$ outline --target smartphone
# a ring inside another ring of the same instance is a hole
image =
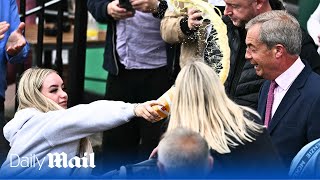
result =
[[[130,0],[119,0],[119,6],[122,8],[124,8],[128,11],[134,11],[134,10],[130,2],[128,1]]]

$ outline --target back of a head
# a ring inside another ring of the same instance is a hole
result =
[[[261,14],[250,20],[246,25],[247,30],[253,26],[257,24],[261,25],[260,32],[259,40],[266,45],[270,49],[277,44],[281,44],[285,46],[288,53],[292,55],[296,55],[300,54],[301,48],[302,36],[302,32],[299,23],[296,18],[291,15],[285,11],[279,10],[272,10],[274,11],[269,11]]]
[[[167,132],[179,127],[183,127],[191,129],[196,132],[200,133],[201,136],[205,138],[211,148],[221,154],[230,152],[230,146],[236,146],[243,143],[243,141],[247,141],[251,142],[254,138],[249,135],[247,131],[256,132],[260,131],[261,127],[244,116],[244,110],[249,112],[258,116],[256,112],[245,107],[241,107],[230,100],[226,94],[223,86],[216,73],[212,68],[200,61],[189,61],[192,62],[182,68],[176,80],[175,86],[175,90],[172,102],[170,119]]]
[[[27,108],[35,108],[43,112],[47,112],[47,111],[60,109],[62,108],[51,100],[45,97],[41,92],[41,88],[44,81],[47,76],[52,73],[57,73],[57,72],[51,69],[37,68],[30,68],[25,71],[22,76],[19,82],[18,90],[17,91],[17,95],[19,104],[18,109],[19,110]]]
[[[196,129],[202,129],[205,123],[208,119],[207,117],[210,112],[218,113],[220,111],[228,111],[228,106],[231,102],[226,94],[223,86],[215,71],[210,67],[204,63],[198,60],[190,60],[191,63],[188,64],[182,68],[176,80],[175,85],[175,91],[172,104],[171,113],[169,124],[169,130],[171,125],[176,124],[172,128],[174,129],[181,125],[184,127],[189,128],[193,127]]]
[[[177,178],[181,177],[190,178],[202,178],[207,176],[211,168],[212,163],[212,159],[209,152],[209,148],[207,142],[197,133],[191,130],[183,128],[178,128],[174,130],[165,134],[163,139],[160,142],[158,148],[158,166],[162,166],[164,172],[162,172],[166,178]]]

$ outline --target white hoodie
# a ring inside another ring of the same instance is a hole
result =
[[[66,153],[68,161],[79,154],[79,143],[81,139],[95,133],[107,130],[128,122],[130,118],[134,117],[134,105],[118,101],[108,101],[103,100],[84,105],[78,105],[68,109],[64,110],[51,111],[46,113],[41,112],[33,108],[29,108],[18,111],[15,116],[3,129],[4,136],[10,143],[11,148],[9,152],[6,160],[3,164],[0,170],[0,177],[6,176],[23,177],[36,177],[41,176],[48,177],[67,176],[72,175],[80,169],[86,169],[86,174],[90,173],[89,168],[65,168],[49,167],[49,153]]]

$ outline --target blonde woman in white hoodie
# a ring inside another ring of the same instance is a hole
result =
[[[87,176],[95,166],[94,159],[94,154],[90,142],[87,137],[92,134],[110,129],[130,121],[130,119],[136,116],[145,118],[147,120],[152,121],[159,118],[158,114],[153,110],[152,105],[160,104],[155,101],[150,101],[140,104],[133,104],[116,101],[110,101],[102,100],[87,104],[78,105],[67,109],[68,96],[64,89],[64,84],[62,78],[52,69],[30,68],[24,73],[20,81],[17,94],[19,103],[18,111],[10,122],[7,123],[3,130],[5,138],[10,142],[11,148],[4,163],[1,168],[0,177],[22,177],[26,178],[35,177],[64,177],[72,175]]]

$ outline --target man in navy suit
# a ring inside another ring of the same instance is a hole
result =
[[[246,26],[247,32],[246,43],[247,47],[245,56],[254,66],[257,75],[262,77],[267,80],[263,85],[261,89],[258,105],[258,110],[264,123],[267,127],[274,144],[277,148],[285,164],[289,168],[291,162],[294,157],[304,145],[320,137],[320,76],[313,72],[308,64],[303,62],[299,56],[302,38],[300,26],[298,22],[294,17],[283,11],[271,11],[260,15],[248,22]]]

